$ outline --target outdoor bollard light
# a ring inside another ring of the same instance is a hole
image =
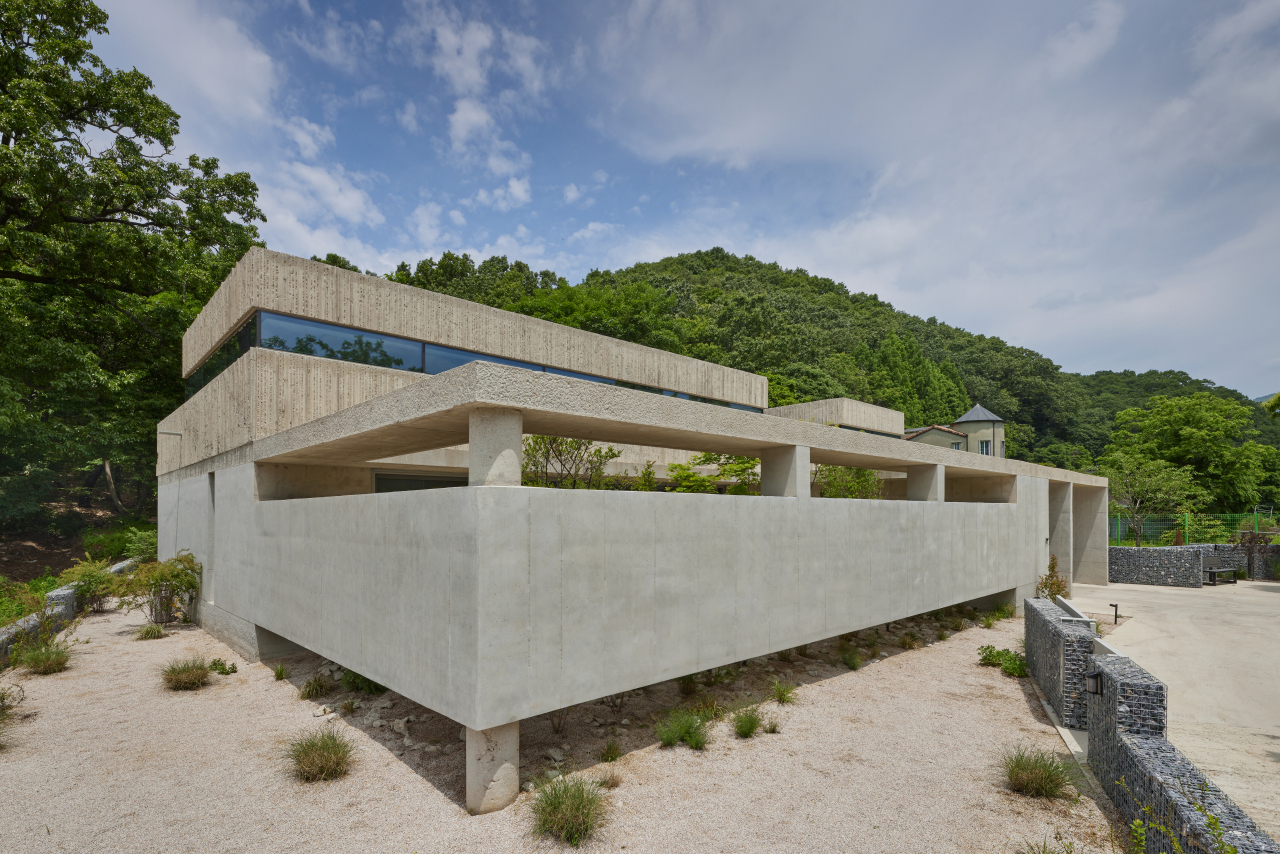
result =
[[[1114,623],[1118,625],[1118,605],[1114,603],[1109,603],[1111,608],[1112,606],[1114,610]]]
[[[1101,695],[1101,671],[1093,671],[1085,675],[1086,691],[1090,694]]]

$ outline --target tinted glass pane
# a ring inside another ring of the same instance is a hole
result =
[[[422,345],[418,342],[400,338],[355,330],[331,324],[262,312],[261,347],[377,366],[422,372]]]
[[[467,476],[445,475],[425,475],[421,476],[407,475],[389,475],[377,474],[375,478],[375,493],[381,493],[464,486],[469,485]]]
[[[257,314],[253,313],[250,318],[199,367],[186,379],[186,399],[191,397],[237,360],[253,346],[256,339],[256,330]]]
[[[547,373],[594,382],[614,385],[619,383],[614,380],[592,375],[585,374],[567,370],[549,367],[542,369]]]
[[[543,371],[541,366],[530,363],[513,360],[427,343],[425,346],[425,371],[429,374],[437,374],[455,367],[478,360],[524,368],[537,371]]]

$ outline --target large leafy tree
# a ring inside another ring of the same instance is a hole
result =
[[[102,472],[114,498],[147,504],[154,484],[154,423],[181,402],[180,335],[234,263],[257,238],[252,222],[263,219],[256,205],[257,188],[246,173],[221,174],[217,159],[192,156],[181,162],[173,156],[179,116],[151,91],[152,83],[141,71],[108,69],[92,51],[91,36],[106,32],[107,15],[89,0],[5,0],[0,13],[0,525],[29,523],[52,482],[81,470],[96,481]]]
[[[1211,496],[1211,511],[1232,512],[1247,509],[1258,501],[1270,470],[1275,467],[1276,449],[1251,441],[1258,431],[1252,427],[1253,414],[1248,406],[1205,392],[1198,392],[1188,396],[1170,398],[1159,395],[1151,398],[1147,407],[1123,410],[1117,414],[1108,457],[1119,451],[1132,456],[1164,461],[1176,467],[1184,467],[1193,473],[1196,483]]]
[[[1153,459],[1138,454],[1117,450],[1112,452],[1102,462],[1101,473],[1109,478],[1112,511],[1128,518],[1135,535],[1136,545],[1141,546],[1144,522],[1152,516],[1196,509],[1209,499],[1209,494],[1195,483],[1195,473],[1190,466],[1177,466],[1163,460]]]

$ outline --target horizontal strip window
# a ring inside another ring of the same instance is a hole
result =
[[[881,436],[899,439],[904,438],[899,434],[891,433],[846,425],[840,424],[836,425],[841,429]]]
[[[593,382],[607,384],[761,414],[761,408],[672,391],[434,344],[358,330],[337,325],[258,310],[229,339],[187,379],[188,399],[253,346],[295,353],[434,375],[474,361],[486,361]]]
[[[407,473],[375,473],[374,482],[374,493],[383,493],[469,486],[469,478],[465,475],[406,472]]]

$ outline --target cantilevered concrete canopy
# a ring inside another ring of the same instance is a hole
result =
[[[756,456],[781,447],[808,447],[811,462],[904,472],[919,465],[945,465],[948,477],[1029,476],[1057,482],[1106,487],[1106,479],[1019,461],[987,457],[765,414],[758,414],[486,362],[473,362],[254,443],[252,458],[258,462],[349,465],[467,443],[470,413],[478,408],[494,407],[521,411],[524,432],[606,442]]]

